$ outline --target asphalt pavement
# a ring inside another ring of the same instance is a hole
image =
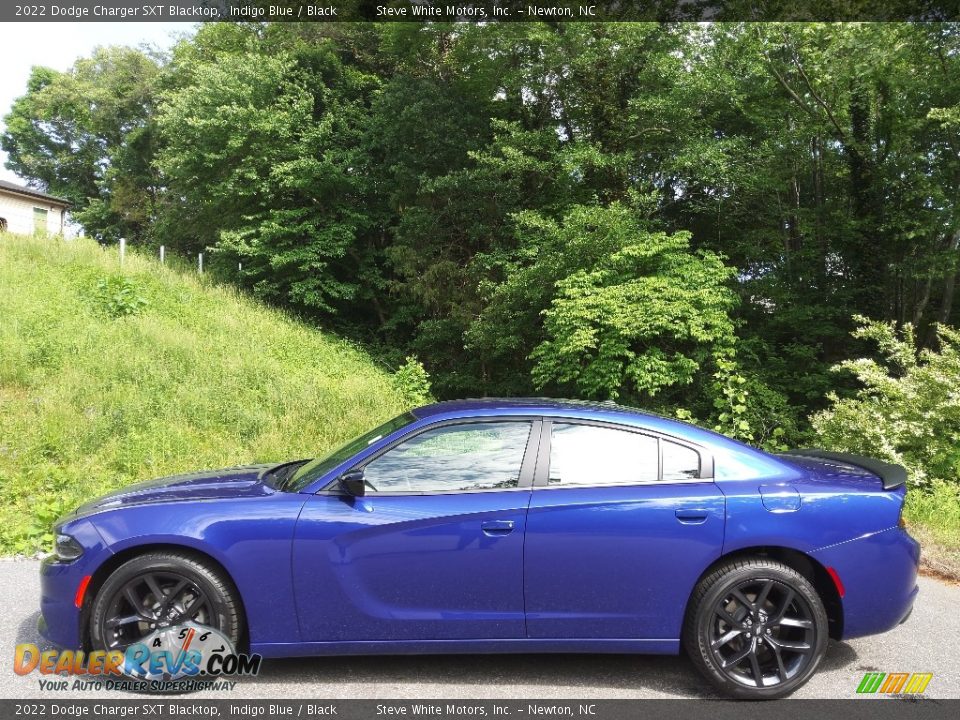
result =
[[[496,698],[548,699],[603,698],[681,698],[716,697],[685,658],[669,656],[521,654],[514,655],[334,657],[264,661],[259,677],[240,680],[232,691],[203,691],[190,697],[236,699],[307,698],[421,699]],[[907,623],[883,635],[832,643],[816,675],[792,697],[800,698],[852,698],[865,672],[929,672],[934,674],[924,696],[931,698],[960,698],[960,587],[923,577],[914,613]],[[13,671],[14,645],[29,642],[48,647],[36,632],[39,598],[39,562],[31,560],[0,559],[0,698],[63,700],[85,698],[137,698],[129,693],[41,691],[38,673],[18,677]]]

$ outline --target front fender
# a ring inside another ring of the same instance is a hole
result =
[[[278,493],[268,497],[141,505],[106,511],[89,518],[112,555],[132,555],[139,550],[182,548],[210,557],[222,566],[238,590],[245,613],[250,643],[297,642],[300,636],[293,591],[291,562],[294,527],[306,496],[295,494]],[[101,556],[98,568],[109,558]]]

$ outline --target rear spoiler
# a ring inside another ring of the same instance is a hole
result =
[[[907,480],[907,473],[904,467],[868,457],[853,454],[812,449],[798,449],[779,453],[782,455],[840,462],[860,467],[880,477],[884,490],[891,490],[905,485]]]

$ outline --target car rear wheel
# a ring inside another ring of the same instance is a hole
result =
[[[173,552],[154,552],[135,557],[114,570],[96,594],[90,613],[90,636],[94,649],[122,650],[161,629],[188,622],[215,628],[236,646],[241,630],[241,614],[232,583],[210,564],[188,554]]]
[[[697,668],[715,687],[728,696],[747,699],[773,699],[788,695],[805,683],[814,672],[825,652],[828,640],[828,621],[822,601],[809,581],[790,567],[772,560],[758,558],[728,562],[710,573],[699,583],[693,594],[684,628],[684,647]]]

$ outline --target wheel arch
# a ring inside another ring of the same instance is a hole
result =
[[[229,570],[215,557],[209,553],[189,545],[173,543],[146,543],[126,547],[107,558],[93,573],[85,594],[80,614],[80,636],[85,650],[92,649],[89,626],[89,615],[95,598],[106,580],[114,571],[129,560],[151,552],[173,552],[190,557],[206,564],[221,574],[229,584],[239,608],[241,632],[238,651],[243,651],[248,646],[249,634],[245,604],[236,582]]]
[[[810,555],[792,548],[772,545],[762,545],[737,549],[720,556],[703,571],[692,587],[685,607],[684,618],[686,619],[691,609],[691,601],[697,587],[704,578],[719,566],[733,560],[751,558],[768,558],[783,563],[805,577],[813,586],[824,605],[829,623],[829,638],[836,640],[842,639],[844,621],[842,600],[835,584],[827,570],[821,563]]]

